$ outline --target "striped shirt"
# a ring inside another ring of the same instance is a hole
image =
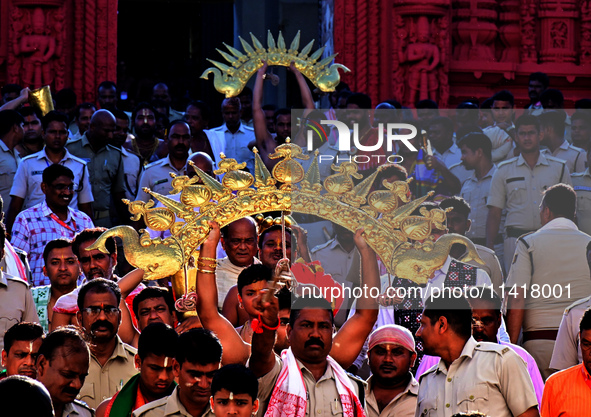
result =
[[[541,417],[563,417],[588,416],[591,409],[591,377],[584,364],[580,364],[551,375],[546,382],[541,407]]]

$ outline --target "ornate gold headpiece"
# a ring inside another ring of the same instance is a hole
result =
[[[154,207],[154,200],[147,202],[125,200],[134,221],[142,218],[150,228],[160,231],[170,230],[171,237],[151,239],[146,230],[140,235],[130,226],[117,226],[105,232],[89,249],[98,249],[106,253],[105,242],[109,236],[122,237],[126,257],[131,265],[144,269],[146,279],[157,279],[173,275],[182,268],[192,264],[193,253],[209,234],[208,221],[217,221],[221,227],[243,217],[271,211],[288,211],[315,215],[338,224],[354,232],[360,227],[364,228],[366,241],[377,253],[391,274],[424,284],[434,271],[444,265],[452,243],[462,243],[468,247],[468,259],[481,261],[472,242],[460,235],[447,234],[435,241],[431,238],[432,227],[444,228],[445,212],[439,209],[427,210],[422,208],[419,216],[410,215],[428,196],[410,201],[408,181],[383,182],[384,190],[371,191],[380,168],[356,185],[351,177],[362,179],[354,162],[344,162],[339,166],[332,165],[333,174],[321,184],[318,163],[318,150],[307,173],[296,159],[304,160],[309,158],[300,147],[288,142],[277,147],[271,158],[280,160],[270,173],[263,163],[255,147],[255,176],[241,170],[246,164],[223,156],[215,175],[225,173],[221,183],[195,167],[198,176],[192,177],[171,175],[173,189],[170,194],[180,194],[180,199],[173,199],[145,188],[144,190],[165,207]],[[204,184],[196,184],[200,177]]]
[[[269,228],[276,225],[281,225],[282,221],[281,217],[275,218],[269,216],[265,217],[263,214],[259,214],[253,217],[257,223],[258,227],[258,233],[259,235],[264,231]],[[298,224],[291,216],[287,215],[285,217],[285,227],[290,228],[294,224]]]
[[[253,74],[263,66],[262,60],[266,60],[269,66],[290,66],[291,62],[295,63],[296,68],[323,92],[333,92],[340,81],[339,68],[346,72],[351,71],[341,64],[329,65],[337,54],[334,54],[319,61],[325,48],[322,47],[309,56],[314,40],[307,44],[299,53],[300,34],[299,30],[288,50],[281,32],[279,32],[277,43],[269,30],[267,40],[267,50],[263,47],[259,40],[250,32],[253,46],[240,37],[239,38],[246,54],[224,43],[230,54],[218,49],[217,50],[231,66],[219,62],[207,59],[218,68],[210,67],[204,71],[200,78],[208,79],[209,73],[214,73],[214,86],[218,92],[225,94],[226,98],[237,96],[243,89]]]

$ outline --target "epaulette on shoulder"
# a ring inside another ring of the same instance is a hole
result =
[[[475,350],[490,352],[494,352],[502,356],[503,355],[512,350],[510,347],[502,345],[497,343],[485,342],[478,342],[475,347]]]
[[[552,161],[558,163],[562,165],[566,165],[566,161],[560,158],[555,157],[551,155],[545,155],[545,156],[548,161]]]
[[[141,415],[151,410],[162,406],[165,405],[169,397],[167,396],[151,402],[150,402],[135,410],[134,409],[134,414],[137,415]]]
[[[26,286],[29,287],[29,284],[24,280],[19,277],[14,276],[4,272],[3,274],[7,280],[8,280],[21,283]]]
[[[587,304],[585,307],[585,311],[589,306],[590,303],[591,305],[591,296],[589,296],[582,299],[580,299],[574,302],[565,309],[565,313],[569,312],[573,309],[581,306]]]
[[[518,158],[519,157],[514,157],[507,160],[501,162],[497,164],[497,169],[498,169],[511,163],[517,160]]]
[[[463,162],[459,162],[455,164],[454,164],[449,167],[449,171],[450,170],[461,167],[462,163]]]
[[[83,401],[76,399],[73,402],[77,405],[84,408],[90,412],[92,414],[90,415],[94,415],[94,409],[92,408]]]
[[[474,244],[478,252],[484,252],[488,254],[495,254],[494,250],[491,249],[483,245]]]
[[[320,250],[325,248],[330,245],[333,241],[333,239],[330,240],[322,244],[318,245],[311,249],[311,253],[314,253]]]
[[[121,154],[122,153],[120,149],[112,145],[108,144],[107,143],[107,148],[111,150],[114,150]]]
[[[572,176],[570,177],[582,177],[587,173],[584,171],[580,171],[582,172],[577,172],[569,174]]]
[[[159,160],[152,162],[147,165],[146,164],[145,170],[147,170],[152,167],[161,165],[163,163],[164,159],[159,159]]]

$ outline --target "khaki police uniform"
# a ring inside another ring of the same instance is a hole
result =
[[[463,185],[468,178],[472,175],[474,171],[472,170],[467,170],[464,165],[460,162],[449,167],[449,171],[455,176],[459,179],[461,185],[464,186]]]
[[[181,402],[179,396],[179,387],[177,386],[170,396],[162,398],[147,404],[139,408],[132,412],[132,417],[155,417],[174,416],[193,417],[186,409],[184,405]],[[205,412],[200,417],[215,417],[211,409],[208,400],[208,404]]]
[[[514,259],[507,280],[505,292],[505,301],[509,297],[508,293],[514,284],[518,287],[526,285],[524,315],[522,327],[523,335],[523,347],[534,357],[543,377],[547,378],[550,374],[549,365],[562,315],[566,308],[580,297],[591,295],[591,281],[589,277],[589,269],[586,259],[586,247],[591,240],[590,236],[578,230],[573,222],[564,218],[557,218],[546,224],[542,229],[519,238]],[[541,290],[538,294],[534,289],[534,285]]]
[[[460,196],[466,200],[470,206],[471,210],[469,217],[471,224],[470,230],[466,233],[466,237],[470,238],[474,243],[485,244],[486,232],[486,224],[488,213],[487,201],[490,191],[493,176],[497,169],[494,164],[490,171],[479,180],[477,179],[474,171],[471,171],[471,176],[463,183]]]
[[[504,130],[497,126],[489,126],[483,129],[483,133],[488,136],[491,141],[492,148],[491,155],[493,162],[497,162],[505,160],[513,148],[513,142],[511,136]]]
[[[10,204],[11,199],[10,196],[10,192],[17,169],[20,162],[20,155],[14,150],[10,150],[6,144],[0,138],[0,195],[3,201],[3,210],[6,212]]]
[[[560,325],[557,336],[549,367],[553,370],[563,370],[576,365],[582,363],[582,354],[580,346],[580,329],[579,324],[586,310],[591,308],[591,295],[575,302],[565,309]]]
[[[65,405],[63,412],[61,417],[94,417],[95,413],[94,410],[84,403],[75,399],[74,401]]]
[[[87,163],[88,169],[94,201],[93,205],[94,215],[93,221],[96,226],[111,227],[112,223],[109,210],[111,206],[112,197],[118,193],[125,193],[124,178],[123,159],[121,151],[115,147],[107,145],[95,152],[88,140],[85,133],[80,139],[68,143],[66,146],[70,153],[80,158]]]
[[[582,172],[571,174],[572,185],[577,195],[577,212],[576,210],[577,223],[580,230],[588,234],[591,234],[591,176],[589,168]]]
[[[515,249],[516,239],[523,234],[539,229],[541,225],[539,213],[539,205],[544,191],[551,186],[560,183],[565,183],[571,185],[570,173],[565,161],[541,153],[535,166],[532,170],[521,155],[499,164],[493,176],[487,206],[506,209],[504,249],[504,257],[505,271],[509,270]]]
[[[372,380],[373,376],[369,377],[365,391],[365,397],[366,403],[364,407],[367,417],[387,417],[391,416],[402,417],[414,417],[417,404],[417,397],[419,388],[419,384],[411,374],[411,378],[404,391],[400,393],[380,412],[375,396],[372,389]]]
[[[548,149],[544,149],[541,151],[547,155],[553,156],[556,158],[561,159],[567,162],[567,166],[571,173],[581,172],[585,171],[587,158],[587,154],[585,150],[574,146],[570,144],[566,141],[562,141],[564,142],[553,152]]]
[[[148,165],[140,178],[137,196],[136,199],[141,201],[148,202],[151,196],[142,190],[146,187],[152,191],[167,196],[172,189],[171,183],[173,178],[169,175],[173,173],[178,176],[181,175],[185,175],[185,171],[184,167],[180,170],[176,169],[170,161],[169,156]]]
[[[417,407],[415,416],[436,417],[449,417],[460,412],[478,411],[488,416],[501,417],[510,417],[517,416],[538,404],[534,388],[525,363],[521,357],[510,348],[496,343],[477,342],[471,336],[466,343],[459,357],[447,368],[442,360],[435,366],[431,368],[420,377]]]
[[[433,155],[442,161],[448,169],[452,166],[456,164],[461,163],[461,151],[454,142],[449,148],[442,153],[438,152],[433,146]]]
[[[0,270],[0,352],[4,347],[4,335],[6,331],[14,325],[21,322],[39,322],[35,304],[27,283],[21,279],[8,274]],[[0,365],[0,370],[5,369]]]
[[[143,170],[143,166],[138,156],[122,147],[121,149],[123,160],[123,166],[125,178],[125,192],[126,198],[132,201],[135,199],[138,189],[138,180]]]
[[[96,357],[91,353],[91,357],[88,375],[77,398],[95,409],[104,400],[111,397],[122,388],[129,379],[138,372],[134,364],[134,357],[137,352],[136,349],[122,342],[118,335],[117,342],[113,353],[104,366],[101,366]]]
[[[343,411],[340,396],[337,390],[335,377],[330,366],[328,366],[323,376],[317,382],[312,373],[297,359],[295,360],[300,368],[308,395],[306,409],[306,416],[316,415],[323,416],[342,415]],[[282,360],[275,354],[275,363],[271,371],[259,379],[258,399],[262,410],[266,410],[271,396],[276,383],[283,366]],[[350,376],[355,395],[359,397],[359,384],[365,384],[354,377]]]

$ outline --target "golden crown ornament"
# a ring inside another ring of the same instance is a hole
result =
[[[243,217],[274,211],[293,212],[311,214],[336,223],[353,232],[362,226],[368,244],[377,253],[391,275],[425,284],[431,275],[445,263],[451,247],[454,243],[463,243],[469,250],[464,261],[475,260],[482,263],[472,242],[465,237],[455,234],[445,234],[435,241],[431,235],[432,229],[445,229],[445,211],[420,209],[420,215],[410,215],[429,195],[410,201],[408,182],[400,181],[390,183],[384,180],[382,184],[386,190],[370,191],[381,169],[364,178],[357,171],[357,164],[348,161],[339,166],[331,165],[334,172],[321,183],[318,162],[318,150],[306,173],[298,160],[309,159],[299,146],[288,140],[277,148],[270,158],[281,159],[270,173],[262,161],[255,147],[255,175],[241,170],[245,164],[223,156],[215,175],[225,174],[221,183],[193,165],[198,176],[192,177],[171,175],[173,188],[168,197],[145,188],[153,199],[148,202],[123,200],[136,221],[143,217],[146,225],[156,231],[170,230],[171,236],[164,239],[151,237],[144,229],[140,235],[130,226],[117,226],[103,233],[89,249],[98,249],[107,254],[105,244],[107,237],[118,236],[123,240],[125,256],[130,264],[145,271],[145,279],[151,280],[168,277],[195,264],[195,252],[208,235],[210,229],[208,221],[216,221],[222,227]],[[356,186],[352,178],[363,179]],[[163,207],[155,207],[154,200],[159,201]],[[180,195],[175,200],[170,195]],[[200,178],[204,184],[197,183]]]
[[[267,40],[267,48],[265,49],[257,38],[251,33],[252,46],[241,37],[239,38],[245,52],[243,53],[224,43],[230,53],[217,49],[218,51],[230,65],[207,59],[216,67],[210,67],[203,72],[201,78],[208,79],[210,73],[214,73],[214,86],[218,92],[225,94],[226,98],[238,96],[254,73],[263,66],[262,60],[267,62],[269,66],[282,66],[289,67],[292,61],[296,68],[318,88],[324,92],[333,92],[340,81],[339,68],[346,72],[351,72],[348,68],[341,64],[328,65],[336,58],[336,53],[319,61],[325,48],[322,47],[310,55],[314,41],[309,42],[299,53],[300,34],[299,30],[287,50],[283,34],[279,32],[277,43],[269,30]]]

